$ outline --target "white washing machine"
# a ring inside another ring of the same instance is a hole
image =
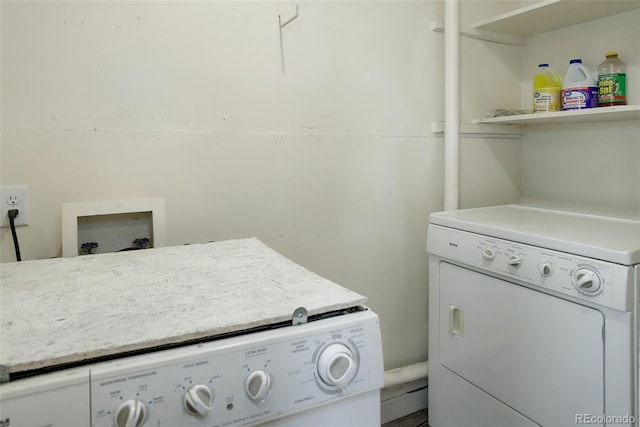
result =
[[[1,271],[2,352],[0,356],[0,427],[140,427],[309,426],[380,427],[380,390],[383,384],[382,348],[378,316],[361,303],[366,299],[321,277],[288,260],[253,238],[207,244],[8,264]]]
[[[365,310],[314,321],[298,326],[289,326],[134,356],[130,356],[15,380],[0,386],[0,419],[3,427],[62,427],[221,426],[357,426],[380,427],[380,389],[382,385],[382,366],[378,317],[370,311]]]
[[[433,427],[497,427],[534,426],[557,427],[585,424],[639,426],[639,333],[638,316],[640,277],[640,221],[552,210],[521,205],[500,206],[436,213],[431,215],[428,235],[429,269],[429,424]]]

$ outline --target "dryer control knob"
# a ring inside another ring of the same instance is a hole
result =
[[[357,372],[358,364],[351,350],[346,345],[339,343],[333,343],[326,347],[321,353],[318,359],[318,363],[317,367],[319,376],[326,384],[342,388],[349,384],[354,378]]]
[[[483,258],[488,259],[486,260],[492,261],[495,257],[495,253],[492,249],[488,248],[487,248],[482,251]]]
[[[257,403],[261,403],[266,398],[271,386],[271,377],[265,370],[257,370],[250,374],[245,381],[245,390],[251,400]]]
[[[548,262],[543,262],[539,264],[538,269],[540,275],[544,277],[548,277],[551,276],[553,270],[551,264]]]
[[[191,415],[196,416],[203,417],[210,413],[213,402],[213,395],[210,389],[206,385],[198,384],[190,387],[185,394],[183,402],[185,410]]]
[[[141,427],[147,419],[147,409],[144,403],[138,399],[129,399],[119,405],[114,414],[114,425],[117,427]]]
[[[597,294],[601,290],[602,284],[602,280],[597,272],[593,268],[587,267],[580,267],[572,275],[574,287],[581,293],[589,296]]]
[[[513,255],[512,257],[511,255],[507,261],[508,265],[516,267],[518,267],[521,265],[522,261],[522,260],[519,256]]]

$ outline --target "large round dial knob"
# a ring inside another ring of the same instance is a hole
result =
[[[262,401],[266,398],[271,386],[271,379],[269,375],[266,371],[262,370],[258,370],[251,373],[247,378],[245,382],[245,389],[247,394],[253,401],[258,403]]]
[[[576,289],[580,292],[586,295],[594,295],[600,290],[602,285],[602,281],[600,277],[597,272],[593,269],[589,267],[583,267],[577,269],[573,274],[573,283]]]
[[[114,423],[116,427],[139,427],[143,425],[147,417],[147,409],[144,403],[138,399],[129,399],[122,403],[116,410],[114,414]]]
[[[328,385],[339,387],[343,387],[349,384],[355,376],[357,371],[358,365],[352,351],[346,345],[339,343],[335,343],[326,347],[321,353],[318,360],[318,373],[321,379]]]
[[[203,417],[207,415],[211,410],[213,402],[213,395],[210,389],[206,386],[202,384],[198,384],[190,387],[185,394],[183,403],[186,411],[191,415]]]

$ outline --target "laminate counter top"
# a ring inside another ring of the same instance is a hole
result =
[[[342,287],[306,269],[281,255],[255,238],[95,255],[9,263],[0,265],[0,309],[1,329],[0,364],[12,373],[71,363],[128,352],[208,338],[291,320],[295,308],[305,307],[310,316],[362,305],[367,301],[365,297]]]

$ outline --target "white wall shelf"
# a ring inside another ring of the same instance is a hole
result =
[[[489,31],[484,31],[469,27],[461,27],[459,33],[461,36],[469,38],[476,39],[517,46],[522,46],[524,43],[525,37]],[[442,21],[432,21],[431,26],[431,31],[444,33],[445,27],[445,23]]]
[[[604,17],[640,8],[640,0],[597,0],[593,1],[557,0],[546,0],[535,4],[512,11],[472,25],[475,30],[495,32],[525,37],[558,29]]]
[[[513,127],[502,126],[500,123],[491,125],[489,124],[465,124],[467,123],[459,125],[459,136],[462,138],[480,138],[503,139],[521,139],[523,135],[523,126]],[[431,130],[434,136],[444,136],[445,130],[445,121],[431,122]]]
[[[473,120],[473,124],[508,124],[517,125],[540,124],[572,123],[591,122],[625,121],[630,120],[640,120],[640,105],[628,105],[624,106],[591,108],[591,109],[537,113],[478,119]]]

